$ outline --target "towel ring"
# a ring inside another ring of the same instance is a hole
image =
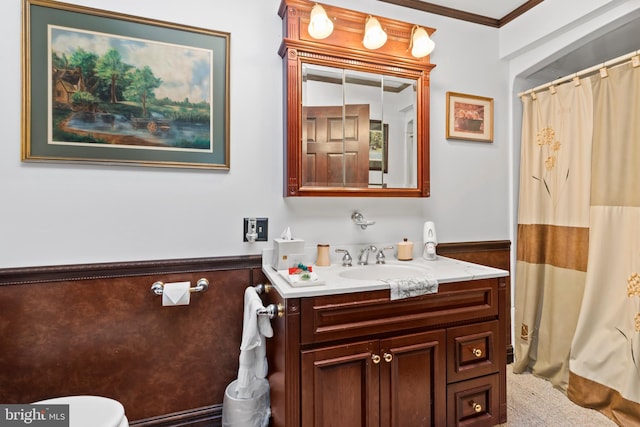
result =
[[[197,282],[195,287],[190,287],[189,290],[190,293],[199,292],[204,292],[208,290],[209,285],[209,281],[205,278],[200,278]],[[164,283],[160,281],[155,281],[157,282],[153,283],[150,289],[151,293],[159,296],[163,294],[164,288]]]

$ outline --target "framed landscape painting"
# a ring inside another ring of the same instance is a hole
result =
[[[489,142],[493,142],[493,99],[477,96],[451,92],[446,92],[446,139],[458,139]]]
[[[230,34],[174,24],[47,0],[23,0],[23,32],[22,161],[52,161],[171,167],[229,169],[229,56]]]

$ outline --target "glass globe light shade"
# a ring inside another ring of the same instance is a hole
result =
[[[375,17],[369,16],[367,19],[365,26],[365,32],[363,40],[363,45],[368,49],[372,50],[377,49],[381,47],[386,43],[387,39],[387,34],[382,28],[379,22]]]
[[[318,4],[313,6],[310,15],[310,20],[308,30],[310,36],[316,39],[323,39],[327,37],[332,33],[334,28],[333,23],[329,18],[326,13],[326,12],[322,6]]]
[[[421,58],[430,54],[434,50],[435,44],[428,34],[424,28],[419,27],[413,32],[412,39],[412,47],[411,52],[412,56],[417,58]]]

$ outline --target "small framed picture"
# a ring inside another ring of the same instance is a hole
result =
[[[370,120],[369,149],[369,170],[379,171],[383,171],[383,173],[388,173],[388,133],[389,131],[387,122],[383,124],[380,120]]]
[[[471,95],[452,92],[446,92],[446,138],[488,142],[493,142],[493,98],[489,98]]]

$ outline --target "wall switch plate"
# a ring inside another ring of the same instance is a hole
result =
[[[268,218],[244,218],[243,237],[243,242],[249,242],[249,238],[248,240],[247,235],[250,231],[256,232],[257,236],[254,241],[268,241]],[[254,227],[255,225],[255,229],[251,229]]]

